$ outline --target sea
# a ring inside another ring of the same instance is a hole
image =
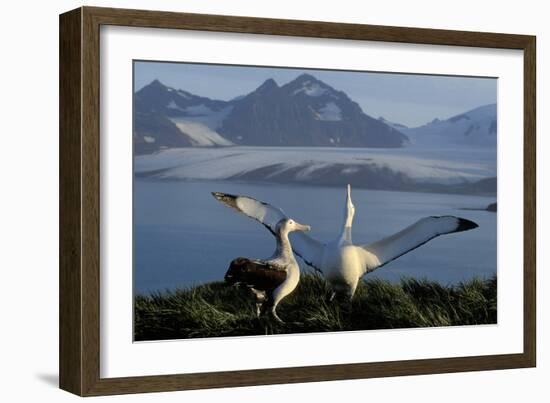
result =
[[[146,294],[190,287],[213,281],[222,281],[231,260],[236,257],[267,258],[273,253],[276,244],[273,236],[259,223],[226,207],[213,198],[212,191],[251,196],[281,208],[290,217],[312,227],[311,236],[322,241],[329,241],[337,237],[343,221],[346,192],[345,187],[323,187],[207,180],[164,180],[136,178],[134,182],[134,222],[133,279],[135,293]],[[352,199],[356,210],[353,227],[353,241],[357,244],[366,244],[392,234],[426,216],[439,215],[454,215],[475,221],[480,226],[474,230],[439,237],[369,274],[364,279],[380,278],[395,282],[405,278],[428,279],[448,286],[475,278],[490,278],[497,273],[497,213],[484,211],[487,205],[496,201],[495,197],[465,195],[352,189]],[[312,270],[298,259],[304,272]]]

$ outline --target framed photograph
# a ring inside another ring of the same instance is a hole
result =
[[[536,365],[535,282],[535,36],[83,7],[60,15],[60,388],[84,396],[532,367]]]

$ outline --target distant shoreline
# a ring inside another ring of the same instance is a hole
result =
[[[484,208],[462,208],[462,210],[479,211],[484,211],[497,213],[497,202],[495,202],[490,204]]]

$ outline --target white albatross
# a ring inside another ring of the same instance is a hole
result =
[[[359,245],[352,243],[352,226],[355,209],[351,199],[351,188],[348,184],[344,220],[341,231],[336,239],[327,243],[322,243],[303,233],[297,233],[292,242],[292,247],[295,253],[303,259],[306,264],[321,272],[330,284],[333,292],[332,297],[336,295],[344,295],[351,299],[354,294],[360,279],[366,274],[379,268],[441,235],[470,230],[479,226],[472,221],[454,216],[432,216],[423,218],[399,232],[371,244]],[[262,223],[272,234],[276,234],[276,224],[287,217],[282,210],[267,203],[256,200],[250,197],[213,192],[213,196],[226,205]]]
[[[276,250],[270,259],[252,259],[240,257],[233,260],[225,276],[225,281],[231,284],[243,284],[249,287],[255,295],[258,318],[262,312],[263,307],[266,302],[270,305],[272,316],[283,324],[276,311],[278,304],[295,289],[299,282],[300,276],[300,270],[288,238],[289,233],[295,231],[309,231],[311,227],[299,223],[289,218],[284,217],[275,224],[274,232],[276,237]],[[233,199],[223,201],[230,206]]]

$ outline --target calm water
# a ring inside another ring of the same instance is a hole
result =
[[[209,194],[213,191],[248,195],[281,207],[290,216],[313,227],[311,235],[325,242],[335,238],[341,226],[345,199],[345,188],[300,187],[277,185],[260,185],[224,182],[167,182],[136,179],[134,183],[134,278],[136,292],[141,293],[194,285],[215,280],[222,280],[229,262],[237,256],[256,257],[270,257],[275,245],[272,235],[260,224],[223,206]],[[491,197],[380,191],[353,189],[352,196],[356,209],[353,231],[354,243],[368,243],[398,231],[422,217],[430,215],[456,215],[476,221],[480,227],[476,230],[440,237],[392,262],[364,278],[378,277],[394,281],[404,277],[427,278],[447,285],[475,277],[487,277],[496,273],[496,213],[463,209],[468,208],[483,208],[496,199]],[[300,262],[306,271],[308,267]]]

